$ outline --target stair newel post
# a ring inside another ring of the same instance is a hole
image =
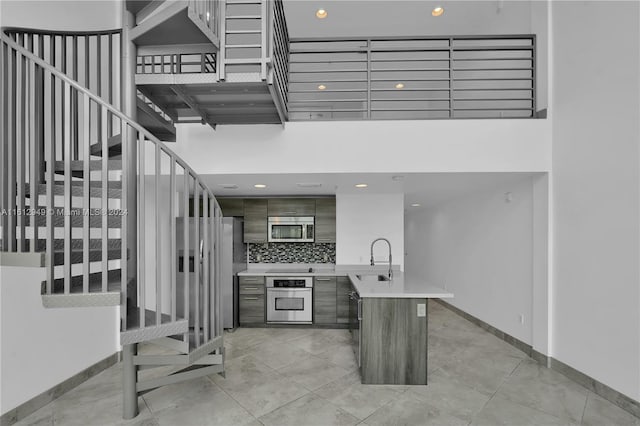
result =
[[[127,174],[123,181],[123,198],[126,197],[127,214],[123,218],[126,223],[126,233],[122,235],[124,245],[130,255],[123,262],[127,262],[127,276],[122,276],[123,287],[132,282],[132,290],[127,292],[127,299],[123,301],[123,312],[138,305],[138,295],[136,289],[138,283],[137,279],[138,261],[137,254],[138,250],[137,227],[138,210],[137,205],[137,178],[136,173],[138,159],[137,155],[138,141],[138,132],[131,126],[126,126],[126,135],[123,134],[122,147],[122,164],[123,174]],[[122,59],[120,63],[121,67],[122,91],[120,98],[123,112],[135,121],[137,113],[135,80],[137,47],[131,40],[130,32],[135,26],[135,16],[126,10],[125,2],[122,2],[123,26],[122,34],[120,38]],[[126,328],[126,323],[123,323],[123,332]]]
[[[123,374],[124,378],[123,383],[123,419],[132,419],[138,415],[138,400],[136,387],[138,368],[134,361],[134,358],[137,354],[137,344],[133,344],[123,345]]]
[[[144,315],[144,300],[138,301],[137,287],[138,255],[138,234],[137,184],[136,173],[138,159],[137,155],[138,141],[144,141],[144,137],[138,138],[138,133],[132,126],[122,126],[122,130],[126,131],[126,135],[122,133],[122,143],[123,193],[122,197],[128,213],[123,218],[126,232],[122,234],[123,250],[131,254],[121,261],[127,265],[121,278],[123,289],[132,281],[134,287],[123,296],[121,311],[123,311],[122,331],[126,331],[127,323],[127,311],[131,308],[139,305],[140,311]],[[123,29],[121,39],[121,77],[122,81],[121,106],[123,112],[135,121],[137,117],[135,79],[137,47],[131,40],[130,32],[135,26],[135,16],[126,9],[125,2],[121,2]],[[136,387],[137,379],[137,367],[134,363],[134,357],[137,353],[137,344],[123,345],[123,418],[131,419],[138,415],[137,391]]]

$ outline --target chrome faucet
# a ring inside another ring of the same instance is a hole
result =
[[[389,278],[392,278],[392,250],[390,241],[388,239],[380,237],[372,241],[370,250],[371,252],[370,262],[371,266],[375,266],[374,258],[373,249],[376,242],[381,240],[386,242],[388,244],[389,250],[389,258],[388,256],[389,269],[388,274]]]

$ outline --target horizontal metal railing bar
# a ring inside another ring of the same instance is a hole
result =
[[[517,51],[524,50],[533,50],[535,46],[529,45],[515,45],[511,46],[507,45],[505,46],[473,46],[455,47],[451,49],[454,53],[461,51],[506,51],[513,50]]]
[[[291,43],[333,42],[353,42],[370,40],[373,41],[400,41],[413,40],[417,41],[422,40],[434,40],[447,41],[451,39],[468,40],[499,40],[512,39],[516,40],[523,39],[531,39],[531,34],[505,34],[503,35],[480,36],[476,35],[455,35],[443,37],[444,36],[413,36],[409,37],[405,36],[385,36],[363,37],[329,37],[319,40],[316,38],[291,38]]]
[[[384,82],[385,81],[389,81],[396,82],[400,80],[404,82],[409,81],[418,81],[422,82],[437,81],[449,81],[451,80],[447,77],[437,78],[428,78],[430,79],[418,78],[397,77],[395,78],[373,78],[369,79],[373,82],[376,81]],[[454,79],[454,81],[457,80],[461,80],[459,79]]]
[[[367,101],[366,97],[361,99],[325,99],[303,100],[292,100],[288,103],[293,104],[304,104],[321,102],[322,103],[356,102],[365,102]],[[376,102],[382,101],[387,102],[427,101],[448,101],[451,99],[447,97],[445,98],[438,97],[440,98],[373,98],[372,96],[371,101]],[[473,101],[502,100],[528,100],[525,98],[512,99],[468,99]],[[456,100],[468,100],[466,99],[453,99]]]
[[[366,97],[358,99],[324,99],[302,100],[291,100],[290,99],[289,104],[297,104],[320,103],[326,103],[349,102],[366,102]]]
[[[354,59],[347,59],[333,58],[329,60],[327,59],[320,59],[316,61],[307,61],[309,60],[304,61],[298,60],[292,57],[291,56],[289,63],[292,64],[306,64],[325,63],[329,62],[334,63],[348,62],[361,63],[367,63],[366,57],[362,60]]]
[[[453,88],[451,89],[455,92],[462,91],[511,91],[515,90],[524,91],[531,91],[535,90],[529,87],[521,88],[507,88],[501,87],[503,88]]]
[[[455,111],[532,111],[535,109],[531,108],[527,108],[521,107],[523,108],[511,107],[505,107],[501,108],[456,108]]]
[[[261,30],[225,30],[226,34],[260,34],[261,32]]]
[[[535,69],[532,67],[511,67],[507,68],[453,68],[452,71],[532,71]]]
[[[394,72],[415,71],[448,71],[451,69],[447,67],[441,67],[439,68],[373,68],[372,67],[371,72]]]
[[[533,57],[529,56],[527,57],[506,57],[490,58],[486,57],[480,58],[454,58],[451,60],[455,63],[457,61],[516,61],[525,60],[530,61],[534,59]]]
[[[348,92],[361,92],[366,93],[367,88],[363,88],[361,89],[326,89],[321,92],[325,93],[329,93]],[[289,94],[304,93],[315,93],[319,92],[318,89],[300,90],[295,90],[289,89]]]
[[[225,49],[229,49],[248,48],[260,48],[263,46],[260,44],[226,44],[225,47]]]
[[[88,36],[111,35],[123,33],[121,29],[109,30],[81,31],[72,31],[50,30],[16,27],[3,27],[2,31],[7,34],[26,33],[47,36],[76,36],[81,37]]]
[[[344,109],[290,109],[290,112],[297,112],[295,113],[304,112],[365,112],[368,110],[364,109],[348,109],[342,108]]]
[[[531,81],[534,79],[531,77],[496,77],[492,78],[454,78],[453,80],[454,82],[461,81]]]
[[[234,20],[247,19],[262,19],[262,16],[260,15],[228,15],[224,18],[228,20],[230,19]]]
[[[454,96],[453,100],[455,101],[476,102],[499,101],[533,101],[533,97],[527,98],[455,98]]]
[[[433,91],[448,91],[451,89],[447,86],[448,87],[436,88],[407,88],[405,85],[405,88],[401,89],[404,92],[410,92]],[[372,93],[373,92],[398,92],[399,89],[393,88],[371,88]]]
[[[330,70],[326,69],[322,69],[320,70],[290,70],[289,72],[292,74],[298,74],[321,73],[332,73],[353,72],[365,72],[366,74],[367,70],[365,69],[338,69]]]
[[[408,111],[449,111],[449,108],[443,108],[445,107],[441,108],[396,108],[392,109],[386,108],[371,108],[371,111],[383,112]]]
[[[320,80],[302,81],[297,80],[293,79],[289,79],[290,84],[302,84],[309,83],[307,84],[329,83],[335,83],[342,82],[346,83],[359,82],[363,82],[363,83],[367,81],[366,79],[324,79]]]

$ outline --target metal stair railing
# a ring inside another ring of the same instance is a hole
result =
[[[121,343],[125,345],[179,334],[192,352],[222,335],[219,264],[220,208],[212,192],[192,168],[159,140],[116,108],[4,34],[0,34],[0,161],[3,179],[0,188],[0,211],[10,213],[1,215],[1,250],[11,252],[37,251],[45,246],[47,255],[47,280],[43,287],[43,301],[49,300],[54,306],[121,305]],[[189,255],[182,256],[184,286],[177,286],[178,250],[195,255],[195,266],[203,262],[202,274],[196,267],[194,283],[189,283]],[[190,221],[188,204],[191,197],[203,208],[194,210],[194,219]],[[110,145],[115,138],[122,145],[121,154],[110,155]],[[177,220],[182,222],[185,232],[181,243],[177,238]],[[129,245],[127,236],[131,232],[137,233],[137,247]],[[113,245],[119,240],[120,259],[113,259]],[[130,205],[131,191],[137,189],[137,205]],[[135,221],[127,220],[128,208],[137,212]],[[130,270],[130,258],[137,259],[137,270]],[[100,143],[99,160],[91,140]],[[78,138],[71,138],[73,129],[78,129]],[[201,277],[204,284],[200,291],[197,284]],[[199,248],[201,239],[203,247],[201,256]]]

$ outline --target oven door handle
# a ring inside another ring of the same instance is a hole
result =
[[[269,292],[277,292],[281,293],[285,292],[289,293],[294,292],[292,293],[299,292],[311,292],[313,288],[305,287],[301,287],[297,288],[293,287],[289,288],[282,288],[268,287],[267,290]]]

